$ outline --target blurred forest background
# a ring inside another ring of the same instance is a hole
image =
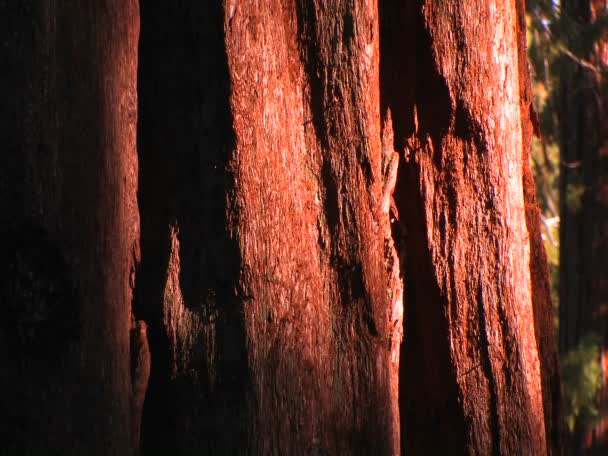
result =
[[[531,158],[537,186],[537,194],[542,213],[543,237],[552,274],[555,325],[558,336],[562,370],[562,392],[568,448],[567,454],[608,454],[608,127],[608,0],[528,0],[527,5],[529,58],[533,80],[534,102],[540,126],[540,134],[532,143]]]

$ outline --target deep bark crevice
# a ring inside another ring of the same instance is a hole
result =
[[[449,326],[443,306],[444,299],[434,279],[433,264],[426,234],[426,217],[419,185],[420,176],[413,145],[421,143],[429,135],[438,153],[442,137],[447,133],[452,121],[452,109],[447,85],[438,72],[432,59],[432,48],[421,11],[410,5],[405,6],[398,2],[380,2],[381,45],[381,99],[383,122],[387,120],[387,110],[391,111],[395,150],[400,152],[398,175],[393,196],[400,220],[394,219],[392,225],[393,241],[402,265],[401,273],[404,278],[404,325],[399,374],[399,404],[401,419],[401,448],[404,454],[443,453],[464,450],[467,446],[463,415],[458,400],[455,370],[450,360],[449,345]],[[413,62],[402,50],[405,44],[416,48],[416,58]],[[436,439],[436,435],[442,435],[442,439]]]
[[[327,88],[326,83],[327,76],[323,73],[322,65],[317,56],[319,45],[317,38],[318,34],[317,26],[318,27],[314,2],[309,0],[296,0],[296,9],[297,23],[300,57],[307,75],[306,79],[309,84],[310,96],[309,98],[311,118],[305,121],[313,124],[317,137],[323,148],[329,148],[329,138],[327,128],[325,121],[325,111],[330,108],[325,101]]]
[[[426,24],[426,20],[421,7],[414,12],[413,32],[416,51],[415,102],[417,115],[418,129],[417,133],[418,137],[424,140],[427,135],[431,138],[434,147],[436,163],[441,167],[441,139],[447,135],[452,124],[455,111],[446,79],[441,74],[433,55],[437,52],[433,45],[431,36]]]
[[[227,207],[227,197],[232,191],[231,163],[235,137],[230,108],[230,84],[224,40],[224,12],[221,6],[159,6],[142,1],[140,38],[138,151],[140,167],[138,192],[141,218],[141,261],[136,282],[135,317],[147,321],[152,364],[150,382],[143,418],[143,452],[154,455],[159,449],[189,453],[199,450],[206,454],[229,451],[247,451],[248,435],[249,380],[242,305],[246,299],[239,285],[241,260],[237,240],[230,235],[228,215],[235,209]],[[165,287],[170,267],[179,267],[179,287],[183,300],[184,311],[202,327],[191,335],[197,341],[192,353],[179,353],[187,342],[175,336],[164,317],[170,303]],[[169,265],[173,236],[177,236],[179,265]],[[176,357],[186,356],[187,367],[185,371]]]
[[[394,151],[403,152],[408,140],[415,132],[415,112],[413,108],[415,104],[416,92],[415,74],[418,64],[416,59],[410,59],[404,50],[404,46],[408,45],[413,48],[416,44],[416,38],[413,32],[413,25],[415,21],[415,6],[413,2],[386,1],[378,0],[380,31],[380,94],[382,125],[387,121],[387,114],[390,109],[394,134]],[[400,163],[399,169],[403,168]]]
[[[399,381],[402,442],[402,451],[406,454],[422,454],[428,452],[453,452],[467,447],[465,426],[465,421],[459,403],[455,371],[450,359],[449,348],[449,327],[442,304],[444,300],[435,281],[431,257],[424,229],[424,214],[420,201],[412,202],[411,194],[416,188],[415,170],[403,168],[402,181],[397,183],[395,198],[400,213],[406,230],[405,248],[400,249],[400,256],[406,252],[402,273],[405,279],[404,314],[404,334],[401,353]],[[435,435],[442,435],[442,440],[435,439]]]

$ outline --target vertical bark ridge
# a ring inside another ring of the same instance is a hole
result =
[[[245,310],[259,416],[256,420],[260,452],[308,449],[332,453],[351,452],[394,453],[397,442],[393,431],[396,409],[391,406],[391,369],[389,345],[390,294],[386,288],[390,280],[384,263],[384,237],[378,212],[382,184],[378,97],[378,37],[376,7],[362,2],[271,2],[265,5],[228,4],[226,11],[226,38],[233,91],[231,102],[237,134],[235,161],[236,193],[238,216],[244,267],[249,271],[244,284],[252,298]],[[278,425],[285,431],[276,436],[272,430]],[[280,400],[287,391],[291,400]],[[273,416],[262,411],[273,409]]]

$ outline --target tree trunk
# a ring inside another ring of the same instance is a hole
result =
[[[546,454],[559,446],[559,430],[554,416],[559,416],[559,380],[551,324],[551,310],[547,273],[527,157],[531,130],[531,103],[525,51],[525,28],[523,4],[511,2],[501,6],[480,2],[425,2],[420,11],[389,12],[396,24],[387,42],[391,49],[386,66],[390,79],[385,101],[392,114],[396,149],[404,152],[395,197],[405,231],[405,318],[400,377],[402,440],[406,454]],[[415,62],[401,63],[404,75],[393,75],[391,70],[397,67],[407,45],[417,49]],[[410,24],[404,25],[400,16],[410,17]],[[544,349],[539,341],[552,344]]]
[[[142,1],[139,139],[140,143],[142,231],[142,288],[141,313],[150,323],[153,370],[144,421],[145,448],[173,448],[182,453],[203,452],[301,454],[398,453],[397,369],[401,326],[401,284],[386,211],[381,210],[383,194],[388,193],[379,126],[378,15],[374,5],[321,4],[276,1],[261,4],[228,2],[225,7],[157,5]]]
[[[67,346],[65,367],[57,368],[52,390],[17,359],[6,384],[15,391],[23,378],[32,383],[28,408],[13,402],[9,411],[35,423],[38,400],[53,398],[41,409],[67,418],[56,422],[86,450],[125,454],[126,445],[138,444],[138,421],[124,411],[139,408],[147,365],[146,326],[152,367],[143,412],[142,447],[145,454],[400,454],[545,454],[551,449],[556,385],[554,353],[539,342],[553,343],[545,312],[550,305],[527,159],[530,131],[528,77],[524,62],[522,5],[491,6],[482,1],[398,2],[283,0],[260,2],[142,2],[138,57],[134,49],[138,23],[134,7],[52,12],[48,35],[60,37],[48,58],[55,85],[46,97],[31,99],[40,125],[57,135],[46,165],[19,152],[41,142],[37,127],[22,123],[25,108],[19,104],[5,117],[23,137],[2,160],[2,203],[7,220],[35,220],[58,243],[54,251],[65,256],[67,281],[76,288],[72,305],[84,327]],[[19,87],[35,76],[36,46],[30,45],[27,64],[4,87]],[[139,180],[134,175],[135,63],[139,60],[137,83],[139,114],[137,129]],[[2,334],[8,341],[29,342],[29,327],[19,320]],[[89,419],[65,408],[76,397],[86,399]],[[138,213],[141,218],[141,265],[130,275],[137,259]],[[128,385],[129,320],[134,384]],[[64,449],[39,437],[32,444]],[[133,316],[130,320],[131,284],[135,286]],[[70,80],[69,99],[58,90]],[[8,32],[31,23],[29,15]]]
[[[0,69],[0,206],[1,246],[0,385],[0,408],[4,423],[0,432],[0,453],[9,454],[132,454],[135,445],[131,382],[129,372],[129,338],[132,285],[130,281],[138,252],[139,224],[136,198],[137,181],[136,130],[137,97],[136,92],[137,46],[139,27],[137,1],[107,1],[100,2],[0,1],[0,42],[2,47]]]
[[[608,93],[605,79],[601,69],[608,65],[608,33],[605,29],[593,46],[581,43],[582,62],[569,61],[561,77],[560,94],[560,151],[562,166],[560,185],[561,198],[560,251],[560,351],[564,353],[575,348],[586,334],[596,334],[600,339],[602,378],[599,406],[600,417],[596,425],[587,424],[581,427],[580,435],[575,436],[576,444],[592,448],[608,449],[608,321],[605,308],[608,304],[608,281],[605,276],[608,269]],[[606,1],[591,0],[587,2],[564,1],[565,10],[580,29],[589,30],[599,22],[607,20]]]

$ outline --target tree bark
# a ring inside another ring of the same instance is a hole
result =
[[[486,2],[423,2],[421,10],[402,13],[416,17],[410,26],[399,24],[399,16],[390,12],[401,27],[387,40],[393,48],[389,59],[403,59],[403,47],[412,45],[417,51],[415,63],[409,62],[404,76],[393,76],[385,99],[392,114],[396,149],[404,152],[395,197],[407,234],[405,242],[405,319],[400,374],[402,445],[406,453],[521,454],[547,454],[554,446],[553,404],[560,398],[555,349],[538,346],[537,336],[549,342],[550,300],[535,202],[531,195],[527,157],[531,128],[527,67],[523,66],[525,53],[523,5],[514,2],[498,5]],[[398,65],[389,60],[387,73]],[[527,179],[525,197],[521,181]],[[390,43],[399,36],[400,46]],[[530,278],[542,280],[533,286]]]
[[[27,407],[14,400],[5,408],[28,424],[21,445],[65,449],[31,430],[54,411],[61,442],[74,438],[77,450],[123,454],[139,449],[137,412],[144,397],[141,447],[144,453],[217,454],[547,454],[551,446],[556,364],[551,351],[539,342],[552,342],[544,314],[550,305],[526,153],[530,134],[528,86],[520,5],[448,0],[441,2],[272,0],[264,2],[141,2],[139,48],[135,49],[139,22],[134,4],[105,1],[104,8],[86,10],[64,5],[52,13],[44,36],[58,37],[50,52],[37,49],[42,40],[32,42],[23,65],[17,52],[9,57],[20,69],[5,87],[18,87],[34,108],[36,124],[23,123],[29,104],[18,104],[4,116],[18,136],[4,139],[10,153],[1,159],[2,215],[14,225],[12,237],[24,232],[20,221],[33,219],[54,243],[49,248],[67,264],[61,284],[75,289],[71,308],[83,326],[66,345],[65,360],[44,383],[30,355],[11,361],[4,391],[17,391],[19,381],[30,382]],[[11,304],[17,320],[0,333],[6,342],[31,343],[22,310]],[[34,62],[47,52],[53,89],[45,92]],[[39,144],[50,130],[50,165],[42,167],[30,143]],[[9,23],[8,39],[25,24],[35,30],[29,15]],[[23,280],[14,274],[2,292],[12,293]],[[16,263],[26,254],[9,250]],[[137,158],[134,149],[137,102]]]
[[[4,423],[0,432],[0,453],[15,454],[132,454],[136,445],[133,435],[132,389],[129,372],[129,339],[132,277],[138,252],[137,165],[135,134],[137,111],[136,77],[139,24],[137,1],[104,1],[100,2],[0,1],[0,42],[2,47],[0,68],[0,151],[1,296],[0,337],[0,410]]]
[[[523,179],[526,224],[530,239],[530,270],[532,286],[532,299],[536,342],[540,364],[547,450],[548,454],[560,455],[564,454],[563,446],[564,442],[563,410],[561,392],[561,381],[557,333],[555,326],[555,314],[552,297],[549,266],[542,236],[541,220],[542,214],[536,197],[537,193],[531,166],[530,153],[532,134],[541,135],[537,114],[534,109],[532,88],[528,62],[526,10],[525,0],[517,1],[518,11],[518,41],[520,101],[521,124],[523,143],[522,153]]]
[[[284,454],[319,453],[398,453],[397,368],[401,327],[400,280],[386,212],[380,210],[383,193],[390,192],[385,180],[379,123],[378,17],[375,5],[337,3],[277,2],[259,4],[227,2],[225,6],[156,6],[142,2],[140,89],[140,133],[143,287],[150,292],[140,311],[149,314],[153,363],[150,390],[144,421],[144,441],[148,448],[174,448],[181,452]],[[170,419],[172,432],[160,432]]]

